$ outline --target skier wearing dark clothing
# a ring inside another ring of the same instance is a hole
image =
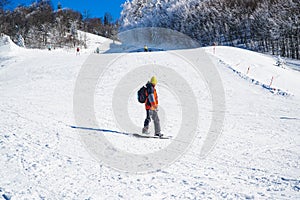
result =
[[[144,45],[144,52],[148,52],[148,48],[147,45]]]
[[[145,102],[146,116],[146,118],[144,122],[144,127],[142,130],[142,131],[144,134],[148,134],[149,124],[151,122],[151,118],[154,122],[155,134],[155,136],[162,136],[161,132],[160,123],[158,115],[158,98],[157,93],[155,87],[157,83],[157,80],[155,76],[153,76],[150,81],[146,84],[147,90],[147,98]]]

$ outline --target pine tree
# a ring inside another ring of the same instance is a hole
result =
[[[25,44],[24,39],[20,33],[18,36],[18,40],[17,45],[21,47],[25,47]]]
[[[62,8],[62,6],[60,2],[58,2],[57,7],[58,10],[61,10]]]

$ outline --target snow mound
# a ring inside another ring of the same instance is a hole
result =
[[[126,52],[140,52],[142,48],[146,45],[152,49],[152,51],[172,50],[187,49],[198,48],[201,46],[197,42],[186,35],[176,31],[164,28],[153,27],[155,28],[147,27],[149,28],[138,28],[122,32],[118,34],[118,38],[121,40],[123,48],[126,49]]]
[[[11,40],[9,36],[5,35],[4,35],[0,37],[0,53],[10,51],[12,51],[16,49],[17,49],[21,48],[19,47]]]
[[[18,46],[11,40],[9,36],[5,35],[1,35],[0,38],[0,69],[4,67],[10,63],[14,62],[15,61],[11,58],[19,54],[23,49]]]

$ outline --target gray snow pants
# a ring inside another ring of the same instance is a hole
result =
[[[151,123],[151,117],[154,122],[155,135],[156,134],[157,134],[161,132],[160,122],[157,111],[155,110],[146,110],[146,118],[144,122],[144,127],[148,128],[149,126],[150,121]]]

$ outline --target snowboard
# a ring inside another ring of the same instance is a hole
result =
[[[171,136],[161,136],[161,137],[148,134],[144,134],[140,133],[142,134],[134,133],[133,136],[141,138],[147,138],[162,139],[171,139]]]

